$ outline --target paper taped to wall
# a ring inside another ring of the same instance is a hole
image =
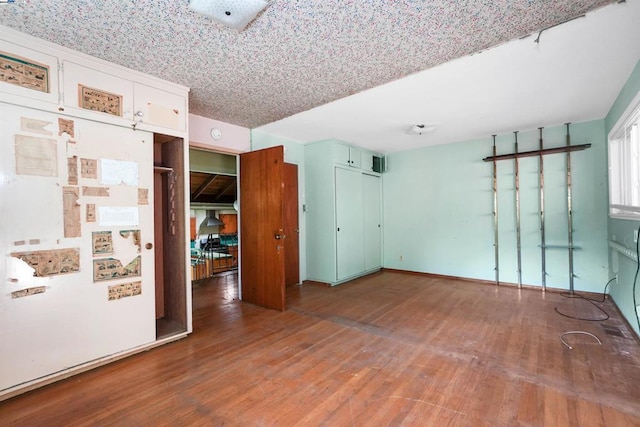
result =
[[[21,175],[30,175],[50,177],[54,177],[58,176],[57,163],[57,144],[55,140],[43,138],[20,135],[15,135],[16,174]]]

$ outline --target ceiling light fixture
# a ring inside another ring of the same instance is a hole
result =
[[[191,0],[188,8],[197,13],[210,17],[226,26],[240,31],[244,29],[257,15],[261,11],[269,4],[264,0],[244,0],[240,2],[231,0]]]
[[[407,132],[408,134],[417,135],[422,135],[423,133],[427,133],[432,132],[436,129],[436,125],[417,124],[417,125],[412,126]]]

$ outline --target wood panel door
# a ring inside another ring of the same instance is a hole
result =
[[[242,300],[265,307],[283,311],[285,306],[284,227],[283,217],[284,148],[280,146],[246,153],[240,155],[240,240],[241,260],[240,275]]]
[[[298,195],[298,166],[294,164],[285,163],[284,168],[284,232],[286,236],[285,242],[285,283],[286,287],[295,285],[300,282],[299,273],[299,228]]]

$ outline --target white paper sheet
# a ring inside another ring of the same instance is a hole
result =
[[[99,226],[139,226],[139,214],[138,207],[104,207],[102,206],[98,208],[99,210]]]
[[[121,161],[110,159],[100,159],[101,183],[105,185],[121,185],[119,184],[134,186],[138,186],[138,163],[130,161]]]

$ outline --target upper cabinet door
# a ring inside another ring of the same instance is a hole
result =
[[[0,92],[16,95],[25,98],[57,104],[59,95],[58,66],[58,59],[53,56],[2,40],[0,40]]]
[[[170,129],[178,130],[182,131],[186,130],[187,110],[187,99],[185,96],[162,90],[138,83],[134,83],[134,118],[138,122]]]
[[[100,113],[131,120],[133,119],[133,83],[129,80],[68,61],[63,61],[63,106],[93,111]]]

